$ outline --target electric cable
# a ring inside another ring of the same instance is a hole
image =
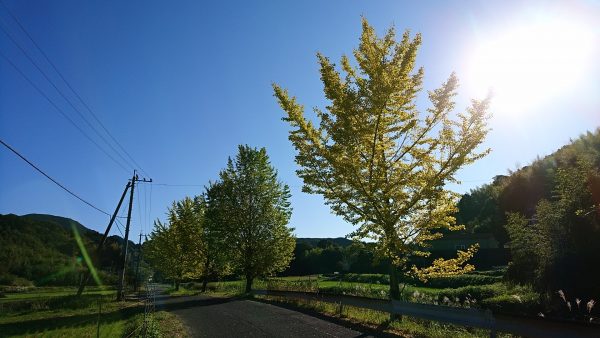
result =
[[[26,75],[0,50],[0,56],[12,66],[26,81],[56,109],[60,114],[64,117],[85,137],[91,142],[99,149],[108,157],[120,167],[125,171],[129,173],[131,171],[127,169],[103,148],[82,129],[49,97]]]
[[[73,196],[94,209],[106,215],[110,216],[112,215],[108,213],[82,198],[51,177],[38,167],[22,155],[16,150],[6,143],[0,138],[0,143],[19,157],[44,176],[61,188]]]
[[[98,137],[105,143],[120,157],[123,162],[132,168],[136,168],[133,166],[121,154],[121,153],[116,150],[111,143],[107,141],[105,137],[99,133],[99,132],[89,121],[81,112],[58,87],[50,78],[46,73],[33,59],[27,52],[12,36],[2,24],[0,24],[0,28],[3,32],[18,48],[35,67],[59,94],[79,116]]]
[[[16,22],[19,27],[42,55],[48,63],[59,76],[61,79],[90,113],[106,133],[125,154],[146,176],[150,176],[133,158],[110,132],[80,95],[73,87],[48,56],[31,35],[20,21],[17,16],[13,14],[6,4],[1,0],[0,3],[5,9],[12,19]]]

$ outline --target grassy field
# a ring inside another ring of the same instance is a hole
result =
[[[141,336],[141,325],[143,321],[143,303],[134,301],[115,302],[115,290],[101,290],[92,288],[80,297],[73,296],[76,290],[72,288],[61,288],[47,289],[32,289],[25,292],[7,294],[0,302],[0,337],[96,337],[98,333],[102,337],[136,337]],[[153,314],[147,337],[182,337],[186,336],[185,328],[177,318],[169,313],[160,311]]]
[[[438,288],[409,285],[401,285],[403,300],[414,302],[464,307],[488,307],[497,311],[505,309],[505,312],[526,311],[531,312],[539,302],[538,296],[530,287],[506,284],[502,282],[495,282],[491,284],[470,285],[453,288]],[[372,298],[389,299],[389,285],[380,283],[350,282],[339,279],[335,281],[332,277],[318,276],[299,276],[295,277],[280,277],[255,281],[253,288],[259,289],[263,288],[352,295]],[[209,283],[208,287],[210,291],[232,294],[243,294],[245,283],[241,281],[223,281],[219,282]],[[192,294],[198,292],[200,284],[196,283],[186,283],[178,293],[183,294]]]
[[[72,288],[62,288],[50,289],[46,288],[41,290],[33,289],[29,291],[24,292],[8,293],[5,294],[6,297],[0,298],[0,303],[5,303],[14,301],[19,300],[29,300],[39,298],[44,298],[66,296],[74,295],[77,290]],[[103,290],[99,289],[92,289],[90,290],[85,290],[83,295],[112,295],[116,293],[116,290],[106,289]]]

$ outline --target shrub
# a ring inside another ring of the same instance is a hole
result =
[[[499,312],[525,315],[539,313],[542,308],[539,295],[533,292],[523,293],[504,294],[482,300],[481,303],[482,307],[488,308],[495,312]]]
[[[358,283],[384,284],[386,285],[389,284],[389,275],[385,274],[363,274],[349,273],[341,276],[342,281]]]
[[[402,282],[417,286],[436,288],[456,288],[474,285],[487,285],[502,282],[504,270],[492,270],[490,271],[478,271],[461,275],[431,279],[425,283],[419,280],[406,277],[402,279]],[[389,275],[385,274],[361,274],[349,273],[341,276],[328,277],[332,280],[341,280],[346,282],[379,284],[388,285],[389,283]]]
[[[460,275],[447,277],[437,278],[432,279],[425,283],[416,283],[419,285],[435,288],[458,288],[467,286],[480,285],[487,285],[497,283],[502,281],[502,276],[493,276],[473,274],[466,274]]]

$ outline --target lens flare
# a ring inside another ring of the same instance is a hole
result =
[[[77,244],[79,248],[85,262],[94,280],[99,287],[102,287],[102,283],[99,276],[98,272],[95,268],[81,237],[76,227],[72,223],[71,227]]]

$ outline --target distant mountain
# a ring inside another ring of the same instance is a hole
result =
[[[42,214],[32,214],[20,216],[12,214],[0,215],[0,285],[26,285],[30,284],[41,285],[70,285],[77,284],[84,266],[82,251],[85,250],[93,259],[104,283],[111,284],[115,279],[124,241],[120,236],[109,236],[99,256],[96,251],[97,245],[101,239],[102,234],[88,228],[76,221],[69,218]],[[74,235],[73,228],[77,229],[81,239],[82,246],[79,245]],[[137,250],[137,245],[130,241],[130,252]]]
[[[329,241],[331,242],[335,245],[342,247],[346,247],[352,244],[352,240],[345,238],[341,237],[337,237],[339,238],[298,238],[296,239],[296,243],[302,243],[307,244],[314,247],[318,246],[319,242],[324,241]]]

